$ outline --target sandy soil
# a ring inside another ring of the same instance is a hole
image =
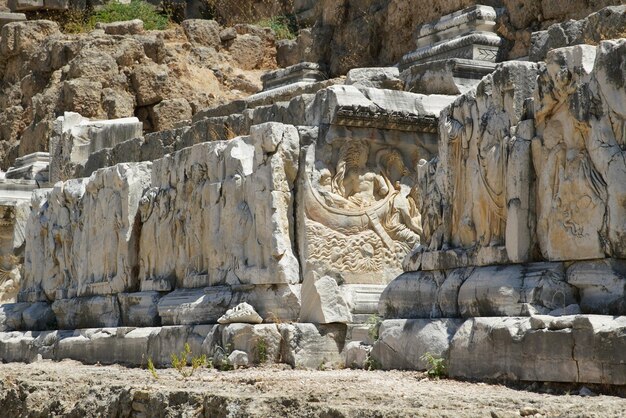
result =
[[[283,416],[304,417],[508,417],[516,416],[579,417],[620,417],[626,409],[626,399],[609,395],[579,396],[580,387],[562,387],[536,384],[514,388],[492,384],[427,379],[423,373],[344,370],[325,371],[293,370],[278,366],[223,372],[200,368],[191,378],[183,379],[175,369],[158,370],[158,381],[148,370],[126,368],[118,366],[88,366],[72,361],[53,362],[42,361],[32,364],[0,364],[0,416],[152,416],[273,417]],[[601,388],[590,388],[597,393]]]

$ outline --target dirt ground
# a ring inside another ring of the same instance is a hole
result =
[[[114,416],[299,417],[502,417],[525,416],[560,417],[622,417],[626,408],[626,399],[612,395],[596,395],[602,388],[563,387],[543,384],[519,385],[515,388],[493,384],[463,382],[451,380],[429,380],[421,372],[336,370],[330,371],[294,370],[279,366],[272,366],[224,372],[202,368],[186,380],[174,369],[157,370],[158,380],[148,370],[127,368],[119,366],[90,366],[67,360],[60,362],[41,361],[31,364],[0,364],[0,417],[32,416],[73,416],[77,417]],[[605,393],[615,392],[610,388],[604,388]],[[591,389],[592,397],[577,394],[587,394]]]

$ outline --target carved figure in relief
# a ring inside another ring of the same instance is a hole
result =
[[[437,178],[436,176],[439,159],[436,157],[430,161],[420,160],[417,166],[417,176],[418,180],[415,187],[419,188],[422,192],[417,193],[418,198],[416,201],[417,205],[417,209],[422,215],[423,243],[431,252],[442,249],[444,234],[443,211],[444,203],[441,188],[437,183]]]
[[[473,219],[479,246],[488,246],[503,245],[506,220],[506,205],[505,186],[508,155],[508,147],[509,137],[504,135],[508,128],[508,123],[502,118],[492,117],[492,124],[495,123],[495,127],[488,126],[486,130],[478,137],[477,152],[477,167],[479,176],[476,180],[478,184],[476,200],[474,206]]]
[[[381,175],[372,171],[367,168],[367,164],[369,157],[369,147],[367,143],[363,141],[348,141],[340,148],[336,172],[331,181],[331,189],[334,194],[341,196],[347,200],[344,207],[351,208],[357,208],[361,209],[371,205],[387,195],[389,191],[389,186]]]
[[[389,184],[393,184],[395,190],[393,199],[390,200],[388,211],[382,218],[382,224],[385,230],[400,248],[396,252],[403,256],[420,243],[420,239],[423,233],[421,215],[417,208],[418,189],[415,185],[415,179],[406,167],[401,156],[397,150],[389,149],[383,149],[377,153],[377,162],[383,176]]]
[[[308,260],[323,263],[341,271],[371,273],[388,269],[400,268],[400,263],[409,251],[420,244],[423,235],[421,216],[417,203],[420,198],[420,192],[416,185],[416,173],[409,169],[400,150],[387,145],[350,138],[340,145],[335,159],[322,157],[332,155],[331,150],[322,151],[320,159],[310,158],[312,170],[305,191],[307,222]],[[316,149],[311,149],[308,153],[314,153]]]

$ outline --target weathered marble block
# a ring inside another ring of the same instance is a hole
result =
[[[531,141],[534,135],[534,126],[529,99],[534,92],[539,68],[537,64],[517,62],[503,64],[481,81],[476,88],[457,98],[455,102],[442,111],[439,121],[439,155],[437,159],[421,163],[417,169],[418,182],[423,202],[421,214],[423,237],[420,247],[404,260],[404,270],[440,270],[470,266],[482,266],[530,261],[533,234],[532,210]]]
[[[299,137],[296,127],[273,123],[252,127],[250,136],[199,144],[153,162],[152,187],[143,197],[141,207],[141,227],[139,276],[142,282],[142,289],[169,290],[176,286],[199,287],[221,284],[294,284],[300,281],[299,264],[294,254],[293,189],[298,169]],[[160,283],[159,288],[151,287],[154,282]],[[169,280],[170,289],[164,288]]]
[[[249,285],[247,286],[214,286],[192,289],[177,289],[161,298],[158,303],[158,313],[164,325],[213,324],[229,309],[234,307],[243,302],[250,303],[264,320],[264,322],[277,322],[297,320],[300,314],[300,285]]]
[[[561,314],[567,309],[574,309],[578,303],[578,290],[573,283],[567,281],[563,263],[533,263],[516,265],[463,268],[448,270],[409,272],[400,276],[388,285],[381,296],[378,308],[379,314],[389,319],[394,318],[410,319],[427,318],[442,318],[496,316],[527,316],[540,313]],[[591,311],[588,313],[603,313],[600,311]]]
[[[326,79],[327,77],[322,70],[320,64],[308,62],[303,62],[286,68],[272,71],[261,76],[261,80],[263,84],[263,90],[266,91],[296,83],[301,84],[308,84],[318,82]]]
[[[379,338],[374,344],[371,355],[385,370],[394,369],[403,369],[424,370],[430,367],[422,357],[425,353],[430,353],[437,358],[449,358],[450,341],[463,321],[459,319],[441,319],[437,320],[423,319],[406,320],[400,319],[398,320],[387,320],[382,323],[379,330]]]
[[[82,167],[86,164],[91,153],[106,148],[112,147],[117,144],[133,138],[141,137],[143,133],[143,125],[136,117],[108,120],[90,120],[72,112],[67,112],[62,116],[58,117],[54,124],[54,129],[49,142],[50,161],[49,176],[52,183],[74,177],[82,171]]]
[[[626,181],[626,164],[624,158],[624,126],[626,119],[626,83],[621,70],[626,64],[626,39],[602,42],[598,47],[585,45],[557,49],[548,53],[545,66],[540,73],[535,98],[535,116],[537,131],[532,143],[532,153],[537,179],[537,237],[542,256],[549,260],[579,260],[609,257],[626,257]]]
[[[25,275],[19,298],[27,301],[65,299],[76,296],[107,295],[137,290],[139,286],[136,269],[138,265],[137,250],[139,235],[136,220],[139,202],[144,191],[149,185],[151,163],[127,163],[96,171],[89,179],[78,179],[58,183],[50,191],[33,194],[32,203],[33,208],[26,229]]]
[[[476,5],[442,17],[437,21],[425,24],[416,29],[416,41],[417,49],[403,57],[400,63],[400,69],[404,70],[412,65],[442,59],[457,58],[493,62],[497,60],[500,47],[504,41],[495,33],[496,11],[491,6]]]
[[[626,315],[626,260],[605,259],[603,260],[585,261],[575,262],[567,268],[567,282],[579,289],[580,299],[580,306],[583,313],[588,313],[610,315]]]
[[[72,330],[84,328],[101,327],[117,327],[121,325],[121,318],[119,306],[116,296],[108,296],[76,297],[69,299],[61,299],[55,300],[52,304],[52,309],[57,319],[59,329]]]

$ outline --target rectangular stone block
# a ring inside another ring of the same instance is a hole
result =
[[[458,319],[441,319],[437,320],[425,319],[399,320],[387,320],[382,323],[379,330],[379,338],[374,344],[371,355],[385,370],[396,369],[425,370],[429,365],[421,358],[425,353],[429,353],[438,358],[449,359],[450,340],[463,321]]]
[[[136,293],[121,293],[117,295],[119,300],[122,323],[125,326],[131,326],[148,327],[159,326],[161,322],[158,313],[157,305],[161,295],[157,292],[140,292]]]
[[[249,137],[198,144],[153,162],[152,188],[143,200],[139,276],[143,282],[174,278],[178,287],[185,285],[201,286],[253,284],[258,285],[283,284],[297,284],[300,280],[299,265],[294,252],[293,188],[299,161],[299,137],[296,127],[274,123],[254,126]]]
[[[294,324],[279,324],[279,328],[283,341],[282,352],[281,354],[283,362],[291,365],[292,367],[317,369],[321,366],[330,366],[340,368],[344,366],[344,358],[341,354],[345,343],[346,329],[346,325],[318,325],[303,323],[296,323]]]
[[[47,300],[77,296],[106,295],[139,290],[139,283],[137,275],[139,230],[136,221],[139,204],[142,194],[149,185],[151,163],[126,163],[99,170],[87,179],[74,179],[63,183],[59,182],[51,191],[34,194],[32,201],[33,208],[26,227],[25,270],[21,291],[25,298],[41,297],[41,291]]]
[[[158,312],[163,325],[211,324],[217,323],[217,319],[224,314],[231,305],[233,297],[232,290],[226,286],[220,286],[196,289],[178,289],[161,298],[158,304]]]
[[[121,317],[118,302],[116,296],[95,296],[93,297],[87,297],[56,300],[52,305],[52,309],[57,319],[59,329],[71,330],[85,328],[110,327],[118,327],[121,323]]]

